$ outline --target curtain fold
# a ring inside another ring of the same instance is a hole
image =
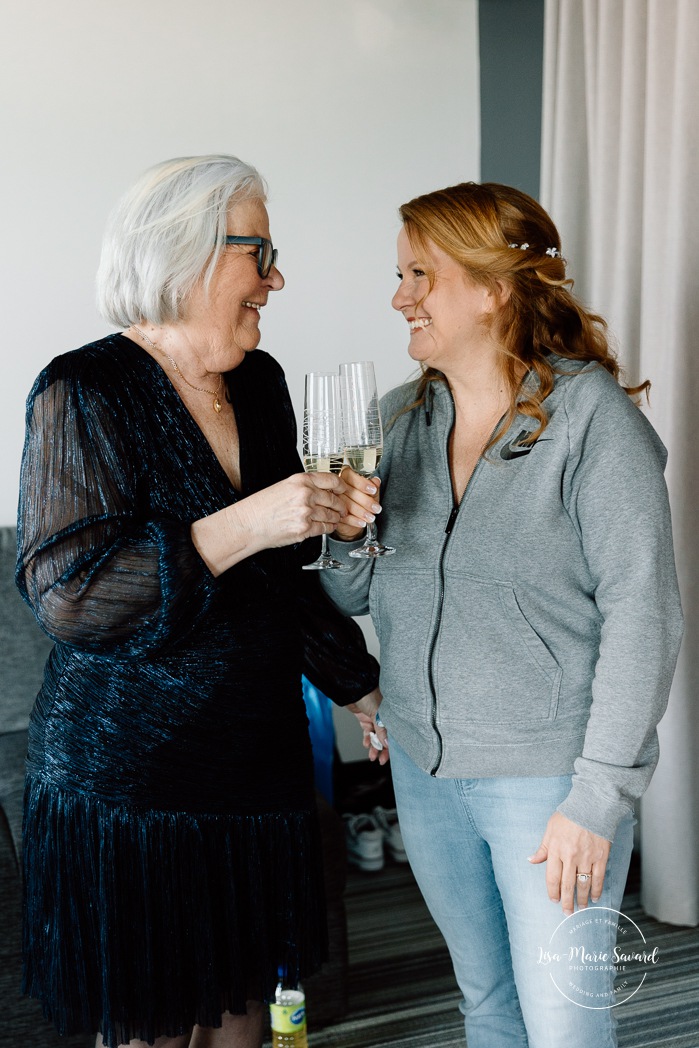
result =
[[[673,513],[673,528],[686,631],[667,713],[659,728],[662,757],[641,809],[642,903],[649,914],[673,924],[699,924],[699,654],[699,443],[693,429],[699,401],[699,123],[694,113],[699,95],[699,4],[694,0],[546,0],[541,199],[558,225],[577,294],[610,322],[628,382],[652,379],[651,404],[645,410],[669,450],[667,477]]]

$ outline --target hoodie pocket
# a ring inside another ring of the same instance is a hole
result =
[[[434,655],[434,675],[436,683],[439,723],[475,721],[497,723],[554,719],[557,712],[562,670],[544,642],[523,613],[512,585],[450,571],[447,575],[441,623]]]

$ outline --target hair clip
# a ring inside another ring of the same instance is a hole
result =
[[[552,258],[558,258],[562,257],[557,248],[552,246],[545,250],[545,254]],[[508,247],[512,249],[526,250],[530,248],[530,244],[525,242],[521,244],[513,243],[508,244]]]

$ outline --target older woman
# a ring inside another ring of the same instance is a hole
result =
[[[316,968],[323,957],[325,930],[309,740],[301,687],[301,671],[343,704],[360,699],[371,713],[378,673],[356,627],[333,610],[300,564],[314,554],[298,544],[333,528],[340,518],[342,481],[328,474],[304,475],[297,456],[293,415],[281,367],[258,346],[261,310],[284,283],[271,242],[263,181],[254,169],[231,156],[208,156],[172,160],[147,172],[120,203],[108,228],[99,275],[99,302],[106,319],[126,330],[54,359],[39,377],[29,397],[20,504],[18,584],[45,631],[56,641],[30,723],[24,838],[26,891],[25,990],[39,999],[61,1033],[99,1030],[98,1044],[256,1046],[262,1042],[262,1002],[273,996],[279,966],[291,981]]]
[[[401,829],[413,871],[449,946],[462,995],[469,1048],[609,1048],[614,1044],[614,920],[586,916],[561,931],[562,916],[593,903],[619,910],[632,846],[633,805],[650,780],[658,755],[656,725],[665,708],[682,629],[664,477],[665,449],[632,398],[644,388],[624,389],[600,318],[586,311],[569,291],[558,233],[546,212],[531,197],[503,185],[467,183],[419,197],[400,209],[404,225],[398,239],[399,287],[392,302],[410,327],[409,354],[422,367],[422,378],[387,394],[382,407],[389,427],[381,466],[382,538],[397,549],[390,560],[355,561],[351,571],[326,572],[323,583],[344,612],[371,612],[381,644],[382,719],[387,727]],[[346,470],[349,515],[336,531],[341,538],[354,539],[378,494],[375,485]],[[570,943],[595,958],[565,967]],[[335,542],[334,556],[347,557],[348,547]]]

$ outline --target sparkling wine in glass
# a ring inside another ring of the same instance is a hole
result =
[[[368,478],[374,474],[379,464],[383,448],[383,435],[373,363],[369,361],[341,364],[340,369],[340,385],[345,446],[345,462],[358,473]],[[355,558],[371,558],[389,555],[395,553],[395,548],[385,545],[378,540],[375,523],[368,523],[365,541],[362,546],[350,552],[349,556]]]
[[[333,373],[321,373],[315,372],[306,374],[303,428],[303,462],[306,473],[321,472],[340,473],[344,464],[344,445],[338,376]],[[327,535],[323,533],[321,551],[316,561],[303,566],[304,570],[340,569],[342,565],[330,553],[327,547]]]

